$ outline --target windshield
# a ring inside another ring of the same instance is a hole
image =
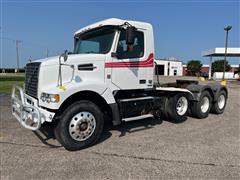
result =
[[[113,40],[115,33],[115,28],[112,26],[106,26],[96,29],[92,30],[75,37],[75,44],[74,53],[77,54],[95,53],[100,54],[105,54],[109,52],[111,48]]]

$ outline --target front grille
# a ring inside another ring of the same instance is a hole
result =
[[[26,94],[27,94],[35,98],[37,98],[38,82],[38,76],[39,72],[40,62],[32,62],[34,63],[29,63],[26,65],[25,78],[25,90]]]

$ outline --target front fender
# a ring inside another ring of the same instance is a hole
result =
[[[105,84],[96,82],[89,82],[89,81],[85,83],[84,82],[78,83],[72,83],[64,86],[64,89],[61,89],[58,87],[53,88],[49,89],[43,89],[42,91],[46,93],[53,94],[59,94],[60,96],[60,102],[58,103],[52,103],[42,102],[40,98],[39,100],[39,106],[42,106],[51,109],[58,109],[65,100],[72,95],[79,92],[84,91],[90,91],[94,92],[98,94],[104,98],[108,104],[113,103],[115,103],[115,100],[111,91]]]

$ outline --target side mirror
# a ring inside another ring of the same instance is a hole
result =
[[[126,32],[126,44],[129,45],[133,45],[134,44],[134,40],[135,28],[134,26],[129,26],[131,27],[127,27]]]
[[[68,58],[68,51],[66,49],[63,54],[62,55],[62,56],[64,60],[64,62],[66,62]]]

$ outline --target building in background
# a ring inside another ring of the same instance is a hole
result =
[[[182,76],[183,73],[182,62],[174,58],[170,58],[166,59],[155,59],[156,68],[155,71],[155,75],[172,76]]]
[[[205,51],[202,52],[202,56],[204,57],[208,57],[210,58],[209,65],[211,67],[211,65],[212,67],[213,57],[225,57],[226,54],[226,57],[240,57],[240,49],[239,47],[235,48],[229,48],[228,46],[226,53],[225,50],[227,49],[223,48],[220,48],[219,47]],[[209,72],[207,73],[210,75],[209,78],[210,80],[212,77],[212,68],[209,68],[208,67]],[[234,74],[234,71],[233,72]]]

